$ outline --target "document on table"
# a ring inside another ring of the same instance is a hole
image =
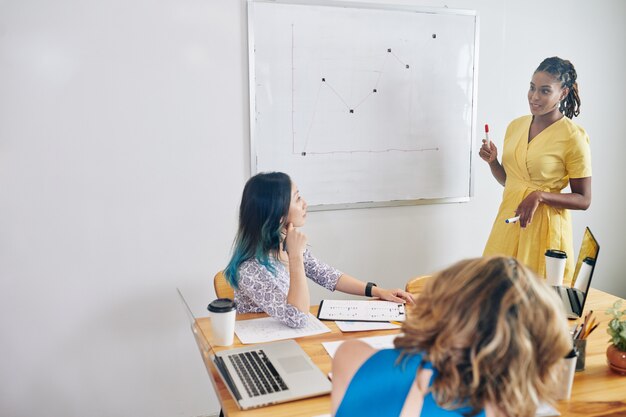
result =
[[[544,417],[559,416],[562,414],[561,413],[550,405],[544,402],[540,403],[536,411],[535,417]]]
[[[303,328],[291,328],[271,317],[237,321],[235,324],[235,332],[242,344],[248,344],[261,343],[279,340],[296,338],[325,333],[330,332],[330,329],[326,326],[314,316],[309,313],[307,325]]]
[[[367,337],[357,339],[366,343],[376,349],[385,349],[394,348],[393,341],[400,334],[395,334],[391,335]],[[325,342],[321,343],[331,358],[333,358],[335,353],[337,349],[345,340],[339,340],[341,341]]]
[[[322,300],[319,308],[317,318],[324,320],[363,321],[376,321],[380,322],[401,321],[405,321],[405,307],[403,303],[377,300]]]
[[[354,332],[359,331],[380,330],[397,329],[402,327],[398,324],[386,322],[373,322],[351,321],[336,321],[335,323],[342,332]]]

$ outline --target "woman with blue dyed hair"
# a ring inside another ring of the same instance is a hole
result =
[[[244,188],[240,207],[238,232],[235,239],[233,253],[224,273],[234,292],[238,313],[265,312],[290,327],[298,328],[306,325],[310,306],[310,299],[307,278],[332,291],[337,290],[351,294],[368,296],[396,302],[413,302],[412,295],[400,289],[390,290],[378,287],[372,283],[365,283],[317,260],[306,247],[307,237],[298,228],[305,225],[307,204],[288,175],[280,172],[259,173],[249,179]]]

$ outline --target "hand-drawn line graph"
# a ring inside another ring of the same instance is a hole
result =
[[[249,28],[251,169],[253,173],[272,170],[288,172],[305,192],[310,206],[322,209],[353,204],[360,205],[395,204],[403,202],[446,200],[466,201],[471,194],[472,147],[474,142],[477,23],[475,12],[446,9],[431,9],[319,0],[253,0],[249,4]]]
[[[382,60],[379,53],[375,59],[382,63],[368,70],[377,75],[372,86],[361,86],[363,92],[360,98],[352,99],[351,103],[341,94],[333,83],[333,80],[322,74],[319,83],[315,96],[313,108],[310,115],[310,120],[303,134],[304,140],[298,138],[294,121],[296,110],[293,105],[295,92],[294,86],[292,85],[292,154],[301,156],[343,153],[347,154],[364,153],[409,152],[439,151],[437,146],[426,147],[406,146],[387,147],[380,149],[366,148],[368,147],[343,149],[334,148],[326,150],[310,150],[312,136],[312,129],[315,123],[320,121],[316,119],[320,104],[320,95],[325,90],[331,92],[335,99],[343,105],[345,110],[345,117],[355,116],[362,105],[381,93],[380,86],[387,72],[389,64],[407,71],[412,69],[410,64],[406,62],[397,55],[392,47],[386,47]],[[291,58],[292,84],[296,77],[296,68],[294,56],[297,50],[295,38],[295,25],[291,23]],[[432,39],[436,39],[436,34],[432,34]]]

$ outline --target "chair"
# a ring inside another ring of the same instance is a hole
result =
[[[431,275],[425,275],[417,277],[410,279],[405,286],[405,291],[410,293],[413,295],[419,295],[428,281],[431,277]]]
[[[214,287],[217,298],[229,298],[234,300],[234,290],[227,281],[223,271],[220,271],[214,275]]]

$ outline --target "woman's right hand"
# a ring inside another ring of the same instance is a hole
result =
[[[310,297],[304,265],[304,255],[307,239],[306,235],[295,228],[292,223],[288,223],[286,227],[286,235],[285,240],[288,257],[288,263],[290,284],[287,294],[287,303],[292,305],[305,314],[309,314],[310,304]]]
[[[290,258],[291,256],[301,257],[306,249],[307,237],[306,235],[294,227],[292,223],[288,223],[286,229],[286,234],[285,238],[286,246],[286,250]]]
[[[491,165],[495,161],[497,161],[497,155],[498,153],[497,148],[492,141],[487,142],[484,138],[483,143],[479,151],[479,156],[485,161]]]

